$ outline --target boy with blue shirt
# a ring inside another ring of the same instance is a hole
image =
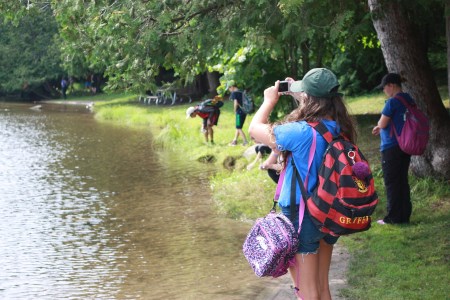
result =
[[[401,78],[397,73],[388,73],[383,78],[379,86],[389,98],[386,102],[377,125],[372,130],[372,135],[380,135],[381,141],[380,147],[382,160],[382,168],[387,200],[387,215],[382,219],[377,221],[380,225],[389,224],[394,224],[409,223],[412,210],[412,204],[410,198],[410,187],[408,181],[408,173],[411,156],[402,151],[399,146],[395,135],[391,127],[395,126],[397,133],[400,134],[405,122],[404,116],[407,108],[402,104],[400,100],[395,98],[396,94],[402,97],[409,103],[415,103],[410,95],[402,91]]]

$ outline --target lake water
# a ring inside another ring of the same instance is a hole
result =
[[[64,106],[32,108],[32,104],[0,103],[0,299],[255,299],[264,288],[276,286],[277,281],[256,278],[242,254],[242,244],[251,225],[225,218],[217,214],[210,193],[208,178],[216,172],[213,167],[186,159],[182,154],[154,149],[150,131],[124,128],[96,121],[89,110],[82,108],[75,111]]]

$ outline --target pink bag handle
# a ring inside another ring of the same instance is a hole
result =
[[[277,203],[280,195],[282,184],[284,180],[286,168],[283,168],[283,170],[281,172],[278,180],[276,189],[274,197],[274,201]]]

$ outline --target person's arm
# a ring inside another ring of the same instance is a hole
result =
[[[236,92],[234,91],[232,91],[230,95],[230,98],[229,99],[233,101],[233,108],[235,114],[237,110],[237,105],[238,105],[236,97]]]
[[[278,154],[274,151],[272,151],[268,158],[260,165],[260,169],[264,169],[262,170],[269,169],[273,169],[277,171],[280,171],[282,167],[281,164],[278,163]]]
[[[276,81],[274,86],[267,88],[264,92],[264,100],[262,104],[258,110],[255,114],[250,124],[249,129],[249,134],[251,138],[258,142],[266,145],[273,149],[277,148],[276,147],[275,138],[271,130],[271,126],[269,123],[269,117],[272,111],[279,99],[278,86],[279,88],[279,81]]]
[[[389,123],[391,119],[391,118],[382,114],[376,126],[373,128],[372,133],[374,135],[379,135],[381,129],[382,129],[386,128]]]
[[[239,107],[239,104],[237,99],[234,99],[234,113],[236,113]]]

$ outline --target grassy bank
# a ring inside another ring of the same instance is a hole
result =
[[[436,181],[428,178],[420,179],[410,176],[413,207],[412,224],[403,226],[379,225],[375,223],[371,230],[341,239],[352,255],[349,271],[347,275],[350,287],[342,292],[347,299],[449,299],[450,291],[448,284],[450,273],[449,269],[450,189],[448,183]],[[245,220],[252,219],[265,215],[270,208],[275,186],[266,173],[255,168],[248,172],[245,167],[253,157],[248,159],[243,156],[246,147],[241,146],[231,147],[227,146],[234,134],[234,117],[231,104],[228,100],[222,110],[218,125],[215,129],[215,145],[206,145],[200,131],[201,118],[187,120],[184,113],[189,104],[171,107],[147,106],[137,103],[136,95],[121,95],[115,99],[95,104],[96,118],[102,121],[112,122],[126,126],[135,126],[151,130],[155,137],[155,146],[164,149],[172,149],[193,161],[208,162],[223,166],[211,180],[211,185],[218,210],[232,218]],[[348,99],[348,106],[358,120],[359,144],[363,152],[369,160],[375,176],[376,187],[380,197],[380,203],[373,218],[381,218],[384,214],[386,205],[378,150],[379,138],[371,135],[371,129],[376,122],[384,102],[384,97],[380,94]],[[247,132],[249,120],[243,130]]]

